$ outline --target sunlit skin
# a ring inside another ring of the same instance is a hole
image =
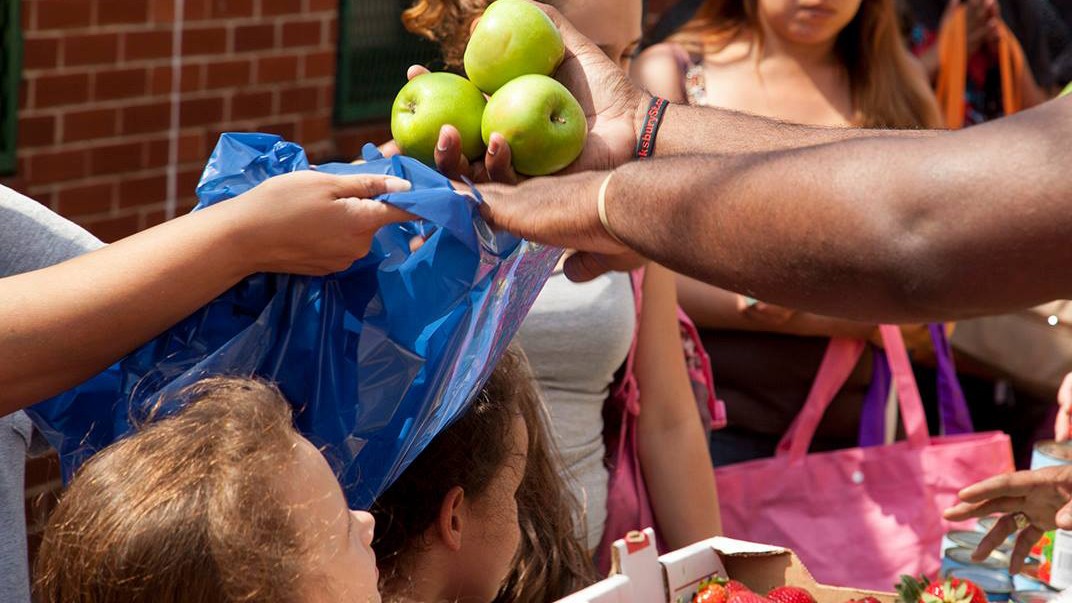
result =
[[[351,511],[337,479],[322,454],[305,438],[296,435],[293,463],[277,477],[281,498],[291,507],[295,529],[304,540],[309,552],[307,576],[306,603],[378,603],[381,599],[377,585],[378,574],[375,555],[371,547],[375,524],[372,514],[362,511]]]
[[[453,601],[479,603],[493,600],[512,567],[521,537],[516,496],[527,466],[528,434],[523,417],[518,413],[511,427],[511,451],[506,461],[485,489],[475,496],[459,487],[452,488],[440,503],[440,511],[436,522],[428,528],[421,540],[424,545],[406,562],[407,574],[384,586],[384,595],[394,601],[419,603],[427,601]]]

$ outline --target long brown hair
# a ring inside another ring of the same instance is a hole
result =
[[[292,425],[291,409],[275,386],[247,379],[215,378],[196,384],[181,394],[189,400],[181,412],[152,422],[133,435],[114,444],[94,456],[78,471],[48,522],[36,564],[34,598],[42,603],[98,603],[299,602],[316,570],[305,562],[307,547],[292,523],[289,506],[276,493],[277,485],[265,476],[275,476],[292,460],[298,436]]]
[[[403,12],[402,19],[404,25],[411,32],[437,43],[440,47],[445,64],[451,68],[460,69],[466,45],[469,38],[471,25],[484,11],[493,0],[418,0],[410,8]]]
[[[914,65],[901,36],[894,0],[862,0],[856,16],[838,35],[834,49],[849,75],[854,111],[853,123],[861,127],[884,128],[939,128],[942,123],[935,99],[921,71]],[[757,49],[762,49],[762,31],[758,19],[758,0],[709,0],[701,6],[694,18],[669,40],[682,44],[692,53],[702,55],[704,51],[728,42],[747,31],[753,34]]]
[[[438,517],[442,500],[451,489],[460,485],[468,496],[478,498],[507,461],[511,450],[510,430],[518,412],[525,421],[529,443],[526,470],[517,494],[521,539],[511,574],[506,578],[498,599],[504,601],[538,602],[556,600],[594,581],[596,575],[586,552],[575,535],[574,518],[578,516],[578,505],[565,487],[558,470],[560,466],[544,420],[542,408],[528,364],[519,348],[512,347],[500,362],[480,395],[457,421],[438,435],[393,485],[379,497],[371,509],[377,525],[373,546],[381,573],[381,590],[386,598],[405,595],[412,580],[415,558],[426,545],[423,537]]]

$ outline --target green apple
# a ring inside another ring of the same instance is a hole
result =
[[[552,75],[564,58],[564,45],[561,35],[553,22],[541,9],[523,0],[497,0],[486,9],[471,36],[464,55],[464,65],[467,75],[475,85],[487,94],[493,94],[505,84],[518,77],[531,74]]]
[[[485,147],[481,137],[481,119],[487,101],[479,89],[467,79],[451,73],[427,73],[419,76],[408,82],[397,95],[392,108],[391,125],[392,134],[403,153],[434,168],[434,153],[441,128],[448,124],[457,128],[461,136],[463,155],[474,160],[482,156]]]
[[[514,169],[523,175],[536,176],[551,174],[564,168],[574,161],[583,150],[587,136],[587,121],[583,110],[577,101],[564,86],[552,78],[542,75],[525,75],[511,81],[498,90],[487,103],[482,122],[482,136],[485,143],[489,141],[492,133],[498,132],[509,142]]]
[[[1072,94],[1072,83],[1071,81],[1060,94],[1059,97],[1061,97]]]

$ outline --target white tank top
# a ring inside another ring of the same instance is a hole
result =
[[[603,463],[604,455],[602,409],[615,374],[627,357],[636,327],[635,305],[629,275],[622,273],[612,273],[583,284],[574,284],[557,272],[547,283],[519,331],[518,340],[528,357],[552,421],[552,431],[565,463],[570,487],[586,511],[586,541],[590,551],[598,546],[605,525],[608,473]]]

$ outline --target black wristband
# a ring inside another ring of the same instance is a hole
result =
[[[645,158],[650,157],[654,154],[656,138],[666,110],[669,104],[668,100],[658,97],[653,97],[650,102],[643,127],[641,128],[634,154],[636,158]]]

